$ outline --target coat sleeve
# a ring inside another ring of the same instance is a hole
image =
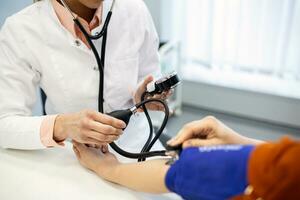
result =
[[[32,110],[36,102],[37,94],[37,88],[40,78],[40,73],[32,67],[28,58],[25,45],[24,39],[20,38],[21,34],[17,34],[19,29],[17,24],[12,19],[8,18],[5,23],[0,33],[0,102],[0,146],[4,148],[25,149],[38,149],[45,148],[42,144],[40,138],[40,128],[44,117],[32,116]]]
[[[251,192],[247,195],[253,199],[257,199],[260,197],[264,199],[300,199],[300,173],[299,166],[300,144],[299,139],[298,141],[289,139],[288,137],[283,137],[279,142],[268,143],[258,146],[250,157],[248,173],[249,181]]]
[[[159,40],[158,35],[155,27],[150,13],[143,1],[141,1],[141,10],[140,8],[141,14],[140,12],[141,25],[144,26],[144,40],[141,47],[139,51],[139,75],[138,80],[139,82],[143,80],[147,75],[151,74],[157,77],[161,75],[159,60],[159,52],[158,54]]]

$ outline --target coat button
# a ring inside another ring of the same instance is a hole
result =
[[[98,71],[98,67],[96,65],[95,67],[94,65],[93,70]]]
[[[75,42],[76,46],[80,46],[81,44],[82,43],[78,40],[75,40]]]

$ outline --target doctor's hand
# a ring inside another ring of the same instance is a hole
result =
[[[147,89],[147,85],[153,81],[154,79],[152,75],[148,75],[144,80],[139,86],[134,95],[134,99],[136,104],[141,102],[141,98],[143,94]],[[169,90],[168,92],[164,92],[161,94],[156,95],[152,96],[146,96],[146,99],[150,99],[153,98],[157,99],[166,100],[172,95],[173,91],[174,90]],[[164,111],[164,108],[162,104],[156,102],[152,102],[146,104],[147,109],[152,110]]]
[[[223,145],[224,144],[247,144],[256,145],[262,143],[262,141],[257,140],[246,137],[239,134],[233,130],[228,127],[220,121],[214,117],[210,116],[197,121],[194,121],[187,124],[180,130],[176,137],[168,141],[168,145],[172,146],[176,146],[181,145],[185,148],[189,147],[198,146]]]
[[[92,110],[84,110],[78,113],[70,114],[64,114],[58,115],[55,122],[54,131],[54,140],[58,142],[70,138],[80,143],[93,145],[97,145],[101,146],[114,141],[117,140],[122,133],[122,129],[126,127],[126,124],[122,121],[114,118],[105,114],[100,113]]]

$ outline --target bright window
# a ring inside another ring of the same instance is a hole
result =
[[[180,35],[182,46],[184,66],[183,71],[185,78],[197,81],[202,81],[261,92],[264,92],[292,97],[300,98],[300,0],[185,0],[180,2],[181,6],[173,6],[174,10],[173,19],[177,19],[181,15],[182,23],[173,23],[173,31]]]

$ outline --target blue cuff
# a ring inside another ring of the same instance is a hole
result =
[[[185,149],[182,153],[179,160],[172,165],[168,171],[165,179],[165,183],[169,190],[180,195],[185,199],[189,200],[202,199],[212,200],[217,199],[227,199],[235,195],[242,193],[248,184],[247,175],[247,168],[249,156],[255,146],[227,145],[223,146],[216,146]]]

